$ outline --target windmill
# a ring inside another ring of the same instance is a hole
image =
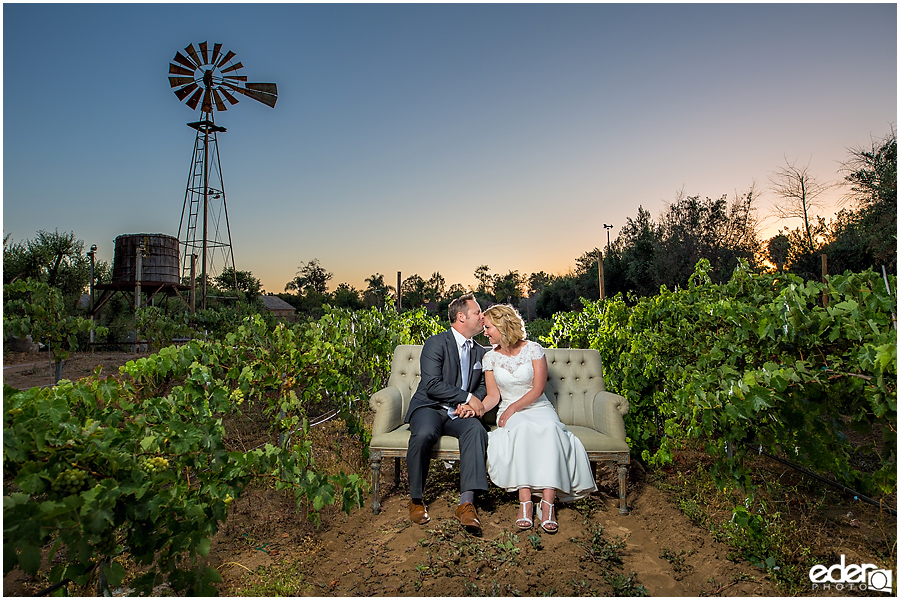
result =
[[[237,74],[243,67],[242,62],[234,62],[235,52],[222,52],[222,44],[216,43],[209,49],[207,42],[201,42],[197,49],[190,43],[183,52],[178,51],[169,66],[169,82],[176,96],[192,110],[200,109],[200,120],[186,124],[197,131],[186,190],[178,237],[182,257],[181,276],[183,281],[189,280],[195,270],[194,257],[200,256],[201,307],[205,309],[207,279],[215,276],[228,266],[234,271],[234,262],[217,139],[217,134],[225,132],[225,128],[215,124],[214,112],[227,110],[226,102],[232,106],[240,101],[232,94],[236,93],[274,107],[277,100],[277,88],[275,83],[247,83],[247,76]]]

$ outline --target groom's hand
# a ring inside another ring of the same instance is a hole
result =
[[[475,412],[472,408],[467,405],[458,405],[455,411],[455,416],[462,418],[469,418],[475,416]]]
[[[474,410],[476,417],[480,418],[486,413],[485,409],[482,403],[478,398],[473,395],[467,404]]]

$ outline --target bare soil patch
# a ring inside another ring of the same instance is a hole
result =
[[[3,352],[3,382],[17,389],[27,389],[34,387],[51,385],[55,366],[48,352]],[[101,367],[103,375],[117,374],[119,366],[148,354],[143,354],[124,352],[98,352],[94,353],[74,353],[63,363],[62,378],[74,381],[91,375],[97,367]]]

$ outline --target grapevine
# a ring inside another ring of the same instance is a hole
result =
[[[552,330],[543,340],[551,346],[595,347],[602,355],[607,388],[628,397],[631,408],[625,422],[631,448],[653,464],[668,464],[677,448],[692,441],[700,442],[715,461],[714,471],[722,486],[751,485],[742,461],[751,446],[788,457],[792,461],[869,493],[890,494],[896,487],[896,303],[880,275],[871,271],[832,276],[823,283],[805,281],[786,274],[754,274],[741,264],[727,284],[713,284],[706,275],[709,265],[701,260],[687,288],[671,291],[664,288],[654,297],[626,300],[621,297],[585,303],[583,312],[556,314]],[[876,454],[880,467],[869,473],[859,469],[852,459],[862,451]],[[859,449],[848,441],[854,432],[875,440],[873,444]],[[896,278],[890,278],[891,289],[896,289]]]
[[[258,314],[247,318],[221,341],[198,341],[162,348],[155,354],[125,364],[117,377],[93,376],[80,381],[4,394],[4,469],[12,484],[4,498],[4,573],[15,567],[32,574],[42,569],[42,550],[50,544],[65,560],[48,569],[50,583],[70,580],[81,586],[98,576],[109,586],[119,586],[126,574],[117,557],[125,551],[145,572],[127,585],[144,594],[166,580],[179,592],[212,595],[219,573],[199,563],[233,502],[253,479],[264,478],[293,493],[299,506],[305,506],[314,521],[322,507],[339,502],[346,511],[362,506],[368,484],[357,474],[328,475],[317,471],[309,441],[307,411],[312,405],[335,408],[363,445],[369,441],[359,413],[367,405],[368,395],[385,384],[394,347],[399,343],[419,343],[443,326],[420,310],[408,313],[332,310],[317,322],[275,325]],[[238,413],[247,402],[260,402],[272,416],[273,428],[283,429],[281,440],[243,453],[225,448],[222,417]]]

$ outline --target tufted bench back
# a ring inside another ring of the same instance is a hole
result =
[[[391,367],[391,373],[387,385],[399,389],[402,399],[402,406],[401,415],[406,415],[411,398],[415,392],[421,379],[420,360],[422,345],[398,345],[395,349]]]
[[[573,349],[560,349],[544,348],[548,365],[548,380],[545,393],[556,409],[561,421],[568,425],[579,425],[590,420],[585,412],[591,405],[591,401],[598,392],[605,391],[601,358],[597,350]],[[406,414],[411,399],[421,379],[420,364],[421,345],[400,345],[395,348],[388,385],[399,389],[402,399],[402,415]],[[496,409],[485,415],[484,421],[491,425],[496,423]]]

